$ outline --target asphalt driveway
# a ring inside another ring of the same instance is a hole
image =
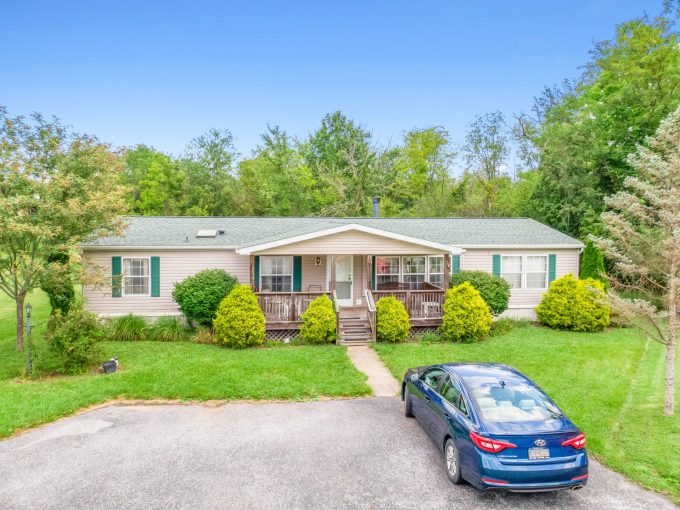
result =
[[[30,508],[309,508],[428,508],[544,509],[549,508],[666,509],[675,507],[666,499],[637,487],[593,461],[589,485],[580,491],[528,495],[524,494],[480,493],[466,485],[452,486],[446,478],[439,452],[413,419],[404,418],[398,400],[390,397],[298,403],[230,404],[217,407],[169,405],[113,406],[82,414],[0,442],[0,509]]]

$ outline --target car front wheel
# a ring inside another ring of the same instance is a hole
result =
[[[460,471],[460,464],[459,453],[453,441],[450,437],[446,442],[444,451],[447,475],[450,481],[455,484],[461,483],[462,479]]]
[[[411,417],[415,416],[413,414],[411,401],[409,391],[407,386],[404,390],[404,413],[406,417]]]

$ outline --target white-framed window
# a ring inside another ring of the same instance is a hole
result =
[[[432,256],[428,257],[428,279],[429,283],[443,287],[444,283],[444,255],[440,256]]]
[[[525,258],[525,287],[528,289],[546,289],[548,286],[548,255],[527,255]]]
[[[402,258],[403,274],[403,283],[407,285],[408,288],[416,290],[421,288],[422,284],[426,281],[427,269],[427,256],[406,256]]]
[[[293,270],[293,256],[260,256],[260,291],[283,292],[292,292]]]
[[[377,289],[380,289],[384,286],[393,283],[398,283],[400,276],[400,256],[376,256],[376,281]]]
[[[122,257],[122,296],[150,296],[150,257]]]
[[[510,287],[519,289],[522,288],[523,258],[521,255],[501,255],[501,277],[505,279],[509,283]]]

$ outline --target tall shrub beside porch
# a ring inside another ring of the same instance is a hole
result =
[[[409,316],[402,302],[391,296],[379,298],[376,304],[376,330],[378,341],[398,342],[406,340],[410,331],[410,323]]]
[[[492,317],[489,307],[471,283],[464,282],[459,285],[446,291],[446,295],[443,307],[442,325],[440,327],[440,331],[445,338],[455,341],[471,342],[480,340],[490,332]]]
[[[215,333],[215,339],[218,344],[236,348],[241,348],[260,345],[264,343],[265,337],[265,317],[258,304],[256,296],[248,285],[237,285],[220,303],[216,316],[213,322]]]
[[[336,317],[332,301],[326,295],[322,295],[315,299],[301,316],[303,322],[300,328],[300,336],[303,341],[310,343],[329,343],[335,341],[336,331]]]

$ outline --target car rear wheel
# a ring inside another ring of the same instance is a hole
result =
[[[460,471],[460,466],[459,453],[453,441],[450,437],[446,442],[444,451],[447,475],[450,481],[455,484],[461,483],[462,479]]]
[[[412,405],[408,388],[406,387],[404,390],[404,413],[406,417],[413,417]]]

